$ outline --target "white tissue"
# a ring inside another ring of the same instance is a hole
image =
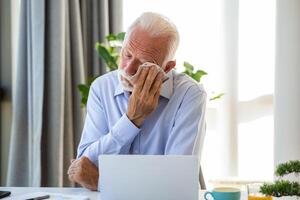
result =
[[[122,84],[124,90],[127,91],[132,92],[133,88],[133,85],[129,82],[133,79],[137,76],[138,76],[140,72],[143,67],[147,67],[156,66],[156,67],[159,71],[163,72],[164,76],[163,82],[165,82],[168,78],[168,77],[162,68],[156,64],[150,62],[146,62],[139,66],[137,73],[132,76],[128,75],[125,71],[124,69],[119,68],[118,71],[118,78],[119,80]],[[121,80],[121,75],[124,78],[122,79]]]

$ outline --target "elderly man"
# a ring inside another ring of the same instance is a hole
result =
[[[102,154],[130,154],[175,155],[189,155],[198,154],[204,134],[204,122],[206,94],[202,87],[186,75],[176,73],[173,69],[177,63],[173,58],[179,42],[179,35],[175,25],[166,18],[156,13],[144,13],[131,25],[126,34],[121,52],[119,70],[108,73],[95,80],[91,87],[87,104],[87,114],[81,140],[78,149],[77,160],[72,160],[68,172],[70,180],[92,190],[97,190],[98,178],[101,182],[101,169],[98,171],[98,156]]]

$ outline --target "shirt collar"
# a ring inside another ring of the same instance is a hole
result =
[[[166,74],[170,78],[162,84],[161,92],[160,96],[164,97],[168,99],[172,96],[173,92],[173,70],[172,70]],[[124,93],[124,91],[122,85],[119,81],[118,79],[118,84],[115,90],[114,96],[116,96],[120,94]]]

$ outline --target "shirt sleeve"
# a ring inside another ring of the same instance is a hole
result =
[[[87,114],[80,142],[78,148],[77,155],[77,159],[83,156],[87,156],[97,167],[98,165],[98,156],[102,154],[124,154],[129,152],[130,145],[135,137],[140,131],[127,117],[125,112],[121,117],[112,127],[108,127],[108,125],[105,112],[104,112],[100,97],[98,96],[99,92],[97,90],[96,84],[92,84],[89,94],[87,105]]]
[[[200,155],[205,134],[205,118],[206,100],[207,96],[204,90],[198,85],[194,85],[187,90],[182,102],[177,112],[175,117],[175,121],[166,143],[165,154],[178,155]]]

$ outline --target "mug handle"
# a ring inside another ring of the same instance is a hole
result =
[[[207,196],[210,195],[213,197],[212,192],[206,191],[208,192],[205,192],[204,196],[205,200],[208,200]]]

